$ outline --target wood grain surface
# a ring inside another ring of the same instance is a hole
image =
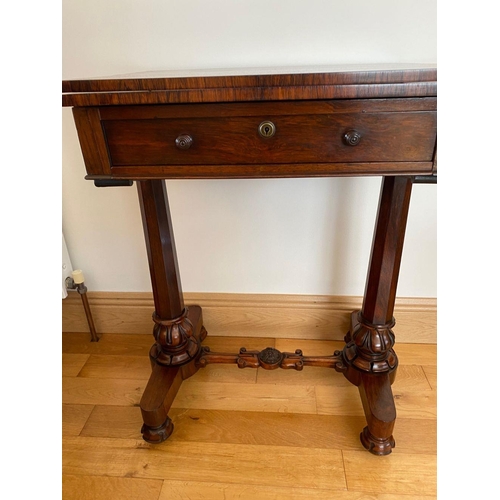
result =
[[[355,67],[347,68],[335,68],[320,70],[316,68],[301,68],[300,72],[286,73],[289,69],[274,69],[270,75],[266,70],[262,75],[251,70],[246,74],[233,70],[235,74],[182,77],[174,74],[158,75],[128,75],[117,77],[67,81],[62,81],[63,106],[126,105],[195,102],[213,102],[271,100],[368,98],[415,96],[435,96],[437,91],[437,71],[435,67],[393,68],[383,65],[359,70]]]

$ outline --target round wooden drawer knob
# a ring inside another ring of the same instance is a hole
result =
[[[343,138],[345,143],[346,144],[350,146],[354,146],[358,145],[361,139],[361,134],[355,130],[349,130],[347,131],[346,131]]]
[[[176,138],[175,143],[177,148],[181,149],[182,150],[186,150],[190,148],[193,143],[193,140],[191,136],[186,134],[183,134]]]

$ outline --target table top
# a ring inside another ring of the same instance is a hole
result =
[[[170,71],[139,73],[109,77],[69,80],[62,81],[63,106],[95,106],[219,102],[234,102],[280,100],[333,99],[407,97],[432,97],[437,95],[437,69],[435,64],[373,64],[367,65],[305,66],[275,68],[243,68]]]

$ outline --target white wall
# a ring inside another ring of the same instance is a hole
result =
[[[327,0],[194,0],[188,1],[158,0],[63,0],[63,79],[112,75],[151,70],[336,64],[341,63],[436,62],[436,0],[362,0],[346,2]],[[184,291],[362,295],[381,178],[167,181]],[[92,182],[84,180],[85,171],[70,110],[63,108],[63,229],[73,264],[84,270],[90,291],[151,291],[136,188],[95,188]],[[400,296],[436,297],[436,185],[414,185],[398,292]]]

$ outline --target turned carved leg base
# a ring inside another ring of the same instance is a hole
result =
[[[179,366],[159,364],[157,354],[158,349],[156,344],[151,349],[150,358],[152,365],[152,372],[140,402],[141,411],[144,424],[141,430],[144,440],[150,443],[157,444],[163,442],[172,434],[174,426],[171,420],[168,416],[168,412],[183,381],[197,372],[196,358],[200,352],[189,355],[190,361]],[[189,306],[186,319],[192,326],[192,336],[198,347],[207,334],[202,322],[202,312],[200,306]],[[181,352],[176,359],[185,359]],[[161,361],[166,358],[160,357]]]
[[[347,369],[343,373],[349,381],[358,387],[364,411],[368,425],[364,428],[360,435],[361,442],[365,448],[375,455],[389,455],[396,444],[392,434],[396,417],[396,410],[391,385],[395,379],[398,361],[395,353],[392,348],[395,340],[391,328],[395,322],[378,326],[360,323],[364,319],[357,310],[351,314],[351,330],[346,336],[346,345],[343,352],[345,362]],[[373,358],[369,359],[371,351]]]

